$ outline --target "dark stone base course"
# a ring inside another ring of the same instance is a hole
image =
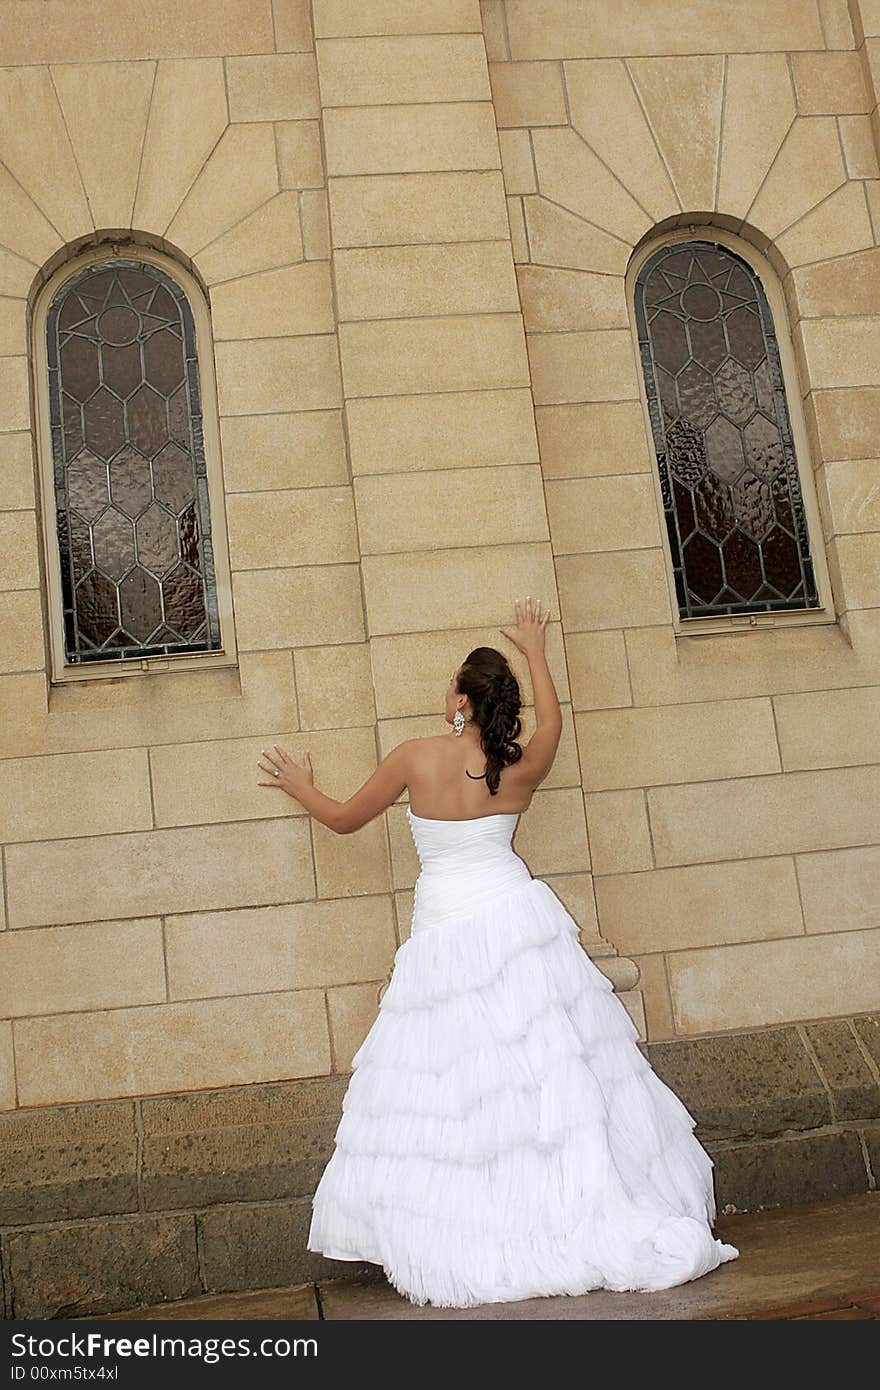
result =
[[[817,1133],[723,1148],[707,1145],[715,1164],[715,1182],[720,1211],[726,1214],[807,1203],[863,1193],[872,1187],[866,1167],[862,1138],[864,1131],[828,1129]],[[873,1132],[880,1138],[880,1125],[876,1125]]]
[[[12,1316],[23,1319],[76,1317],[86,1313],[99,1314],[144,1305],[145,1295],[155,1303],[193,1296],[201,1292],[195,1220],[191,1214],[134,1219],[95,1220],[53,1228],[33,1229],[7,1236],[8,1264],[14,1296]]]
[[[384,1278],[379,1265],[328,1260],[305,1249],[314,1189],[332,1150],[348,1074],[158,1097],[30,1108],[0,1114],[0,1284],[5,1318],[49,1319],[103,1314],[211,1293],[287,1286],[331,1278]],[[876,1189],[880,1168],[880,1014],[639,1045],[659,1076],[671,1086],[697,1120],[697,1135],[714,1160],[718,1212],[741,1212],[829,1199]]]

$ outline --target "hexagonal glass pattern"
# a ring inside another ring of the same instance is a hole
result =
[[[640,350],[681,618],[818,607],[818,598],[777,341],[769,304],[758,276],[742,257],[718,242],[695,240],[662,247],[643,264],[635,288],[635,304]],[[80,376],[89,381],[85,365]]]
[[[93,264],[68,278],[57,291],[47,316],[50,406],[57,522],[62,584],[66,659],[70,664],[220,649],[220,631],[204,451],[195,328],[185,291],[162,269],[140,260],[115,258]]]

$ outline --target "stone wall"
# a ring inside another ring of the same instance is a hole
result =
[[[531,371],[542,470],[560,601],[600,932],[638,965],[652,1040],[876,1008],[880,853],[876,844],[880,732],[880,526],[876,418],[880,332],[880,188],[875,140],[879,37],[876,7],[840,2],[679,6],[628,0],[601,8],[556,0],[483,0],[484,27]],[[824,574],[826,609],[816,625],[795,614],[683,627],[667,594],[670,573],[632,304],[634,266],[662,238],[701,236],[729,241],[757,265],[773,307],[817,566]]]
[[[316,64],[310,7],[299,0],[217,6],[191,1],[162,12],[115,11],[113,48],[63,3],[49,7],[36,33],[25,1],[4,7],[4,99],[20,118],[5,127],[4,339],[0,549],[0,695],[5,715],[0,753],[4,893],[0,913],[0,1105],[11,1108],[341,1073],[376,1014],[377,989],[408,929],[417,864],[400,803],[353,835],[340,837],[257,783],[259,750],[277,740],[296,756],[309,748],[319,787],[336,797],[350,795],[402,736],[440,731],[448,671],[474,644],[495,641],[518,592],[543,593],[555,615],[547,641],[567,720],[561,753],[518,836],[518,847],[567,901],[598,956],[615,954],[598,936],[580,779],[526,357],[479,8],[472,2],[437,7],[408,7],[404,35],[358,37],[370,7],[318,6],[319,60]],[[30,355],[42,323],[40,292],[74,252],[150,247],[187,268],[208,294],[199,327],[207,417],[215,410],[224,484],[211,501],[227,532],[235,662],[160,663],[117,679],[48,679],[53,548],[39,509],[46,388]],[[643,1029],[641,996],[631,988],[626,1001]],[[619,976],[625,990],[638,982],[633,966]]]

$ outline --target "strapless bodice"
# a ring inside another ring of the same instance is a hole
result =
[[[513,850],[511,842],[521,812],[499,813],[461,820],[444,820],[419,817],[407,806],[407,814],[421,868],[415,887],[412,926],[413,934],[454,916],[464,915],[486,901],[530,881],[532,876],[524,861]]]

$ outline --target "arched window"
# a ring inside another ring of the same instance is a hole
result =
[[[644,262],[635,284],[635,316],[680,615],[681,619],[814,608],[819,602],[778,346],[769,304],[757,274],[741,256],[723,244],[704,239],[666,244]]]
[[[60,567],[65,662],[80,663],[214,651],[221,644],[194,318],[184,289],[155,263],[114,255],[93,262],[64,280],[51,299],[45,319],[55,518]]]

